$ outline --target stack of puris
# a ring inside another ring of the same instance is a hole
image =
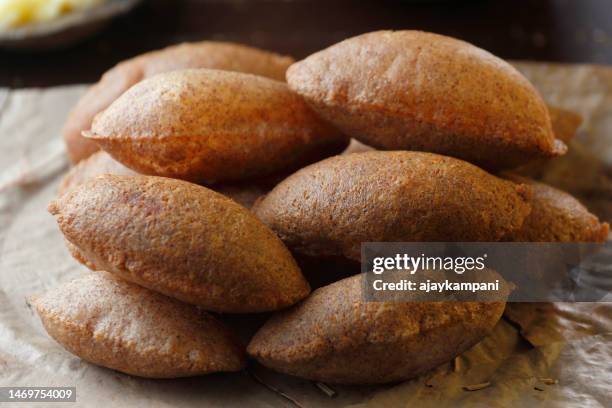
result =
[[[62,185],[61,194],[50,206],[74,258],[102,274],[76,281],[35,301],[48,332],[69,350],[87,360],[134,375],[168,377],[241,369],[244,349],[205,310],[220,313],[278,312],[256,333],[247,348],[248,354],[272,369],[318,381],[352,384],[384,383],[409,379],[456,357],[491,332],[503,313],[506,298],[490,302],[365,302],[357,275],[311,291],[293,255],[324,261],[328,256],[359,262],[361,243],[376,241],[605,241],[609,228],[568,194],[507,172],[513,168],[563,155],[580,121],[575,115],[547,106],[531,83],[508,63],[466,42],[435,34],[413,31],[379,31],[345,40],[288,67],[286,83],[265,77],[279,78],[292,60],[261,51],[211,43],[174,48],[137,58],[110,71],[80,102],[66,125],[69,149],[74,160],[87,156],[78,150],[104,149],[72,169]],[[356,152],[325,158],[345,149],[351,137],[362,143]],[[176,339],[166,343],[155,333],[160,331]],[[250,211],[223,195],[238,198]],[[74,140],[95,148],[79,149]],[[153,321],[148,314],[160,313],[160,319]],[[94,103],[96,93],[106,96]]]

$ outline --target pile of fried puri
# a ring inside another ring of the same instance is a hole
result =
[[[299,61],[242,45],[208,42],[181,45],[143,55],[117,65],[85,94],[68,118],[64,134],[73,166],[64,180],[59,197],[49,205],[72,255],[94,272],[31,300],[49,334],[69,351],[90,362],[136,376],[168,378],[244,369],[247,355],[277,371],[321,382],[356,384],[386,383],[408,379],[450,360],[481,340],[498,323],[506,302],[364,302],[358,273],[313,290],[296,260],[305,257],[316,275],[330,259],[359,262],[362,241],[605,241],[609,228],[570,195],[519,175],[525,169],[564,153],[581,120],[575,114],[547,106],[533,86],[508,63],[464,41],[418,31],[378,31],[348,39]],[[245,348],[222,322],[219,314],[274,312]]]

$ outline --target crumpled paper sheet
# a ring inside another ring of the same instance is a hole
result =
[[[70,257],[53,219],[46,211],[46,205],[54,195],[67,162],[59,133],[64,117],[85,87],[64,87],[45,90],[0,91],[0,386],[77,386],[77,403],[53,404],[57,406],[95,406],[106,405],[167,407],[224,406],[288,407],[295,406],[420,406],[556,406],[604,407],[612,405],[612,304],[509,305],[507,312],[490,336],[460,357],[411,381],[383,386],[361,387],[330,385],[336,394],[332,399],[311,382],[279,374],[251,362],[247,372],[174,380],[148,380],[135,378],[89,364],[68,353],[46,335],[38,319],[25,302],[28,296],[48,289],[79,274],[89,272]],[[576,194],[594,211],[608,221],[612,220],[611,172],[607,169],[612,163],[612,69],[585,65],[516,63],[520,70],[533,81],[549,103],[581,113],[585,122],[568,156],[551,161],[539,174],[539,178]],[[491,386],[475,391],[464,391],[463,386],[490,381]],[[227,316],[229,325],[241,325],[245,317]],[[556,379],[558,384],[546,385],[541,379]]]
[[[594,303],[570,303],[561,302],[557,303],[517,303],[509,304],[505,312],[505,317],[519,325],[521,335],[534,346],[542,346],[561,341],[571,341],[595,334],[608,332],[612,326],[612,303],[608,302]],[[612,360],[610,366],[612,371]]]

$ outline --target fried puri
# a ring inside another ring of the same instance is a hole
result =
[[[547,105],[551,121],[553,132],[556,138],[561,140],[566,143],[570,141],[576,134],[583,121],[582,116],[575,112],[551,105]],[[355,139],[351,139],[351,142],[343,154],[355,153],[364,151],[375,150],[371,147],[360,142]],[[537,165],[541,165],[544,161],[536,161],[538,162],[533,162],[524,167]]]
[[[292,256],[280,240],[249,211],[233,201],[209,189],[179,180],[147,176],[123,176],[101,175],[71,190],[51,203],[49,207],[66,239],[70,242],[73,255],[87,266],[106,271],[163,294],[216,312],[260,312],[284,308],[304,298],[309,292],[309,287]]]
[[[86,134],[117,160],[140,173],[163,176],[210,184],[256,178],[299,167],[304,164],[343,151],[349,139],[318,118],[299,97],[288,89],[285,83],[252,75],[225,71],[201,69],[178,71],[159,75],[141,82],[127,91],[94,119],[91,131]]]
[[[491,331],[503,313],[505,302],[366,302],[363,298],[361,279],[364,275],[356,275],[316,290],[304,301],[288,310],[277,313],[257,332],[246,351],[262,364],[280,372],[317,381],[348,384],[374,384],[406,380],[449,361],[478,342]]]
[[[244,352],[232,334],[219,322],[209,314],[197,310],[194,306],[188,305],[115,277],[105,272],[86,275],[52,290],[31,300],[48,334],[70,352],[89,362],[125,373],[142,377],[159,378],[170,378],[200,375],[220,371],[239,371],[245,366]]]
[[[491,170],[515,167],[535,159],[557,156],[565,153],[566,147],[562,141],[555,138],[547,106],[530,82],[508,63],[483,50],[463,41],[440,35],[416,31],[378,31],[347,39],[292,65],[287,72],[287,81],[291,89],[302,95],[319,114],[346,134],[378,149],[427,151],[457,157]]]
[[[430,153],[398,151],[374,151],[333,157],[304,168],[283,181],[254,206],[253,212],[267,225],[292,249],[311,256],[339,255],[360,261],[360,243],[365,242],[390,241],[498,241],[511,232],[519,229],[530,210],[530,188],[498,178],[462,160]]]
[[[281,55],[251,47],[231,43],[205,41],[193,43],[186,43],[147,53],[122,62],[105,73],[100,80],[87,91],[70,113],[63,128],[63,133],[70,159],[75,163],[89,156],[100,148],[95,143],[82,137],[81,132],[90,129],[93,117],[106,108],[128,88],[146,78],[160,73],[189,68],[208,68],[250,73],[282,81],[285,77],[285,71],[294,60],[290,57]]]
[[[521,228],[510,233],[506,239],[511,241],[530,242],[603,242],[607,240],[609,229],[608,223],[603,223],[575,198],[568,193],[542,183],[507,173],[507,178],[518,183],[531,185],[533,196],[531,202],[532,210],[525,220]]]

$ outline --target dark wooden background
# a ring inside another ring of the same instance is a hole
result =
[[[101,33],[77,46],[65,50],[31,54],[1,51],[0,56],[0,86],[19,87],[48,86],[95,81],[107,69],[119,61],[143,52],[178,42],[205,39],[237,41],[301,57],[352,35],[379,29],[421,29],[455,36],[472,42],[504,58],[549,61],[612,64],[612,0],[535,0],[373,1],[314,1],[302,0],[286,1],[233,0],[148,0],[145,4],[130,14],[115,21]]]

